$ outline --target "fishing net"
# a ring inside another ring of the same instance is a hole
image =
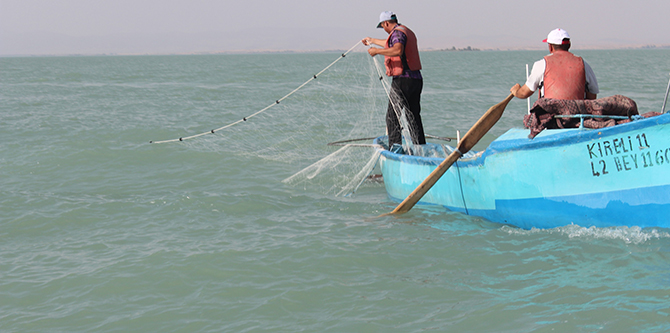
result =
[[[347,95],[353,98],[352,103],[348,108],[359,109],[359,114],[348,112],[338,115],[343,118],[354,116],[350,121],[354,124],[348,133],[341,133],[341,148],[287,178],[283,182],[290,185],[316,188],[322,192],[334,194],[340,196],[349,196],[356,192],[364,183],[373,184],[379,184],[378,179],[373,173],[379,159],[380,154],[379,150],[365,147],[371,145],[358,142],[355,138],[365,138],[369,144],[372,140],[371,135],[379,136],[385,134],[385,116],[389,99],[401,124],[403,138],[415,138],[414,133],[409,132],[408,117],[412,115],[402,106],[400,97],[390,90],[390,81],[383,75],[384,69],[376,58],[365,57],[367,70],[355,69],[355,72],[368,74],[360,77],[356,87],[347,85]],[[403,140],[404,150],[409,153],[421,151],[419,147],[414,147],[411,140]]]
[[[330,76],[324,85],[331,88],[312,91],[316,103],[320,103],[322,108],[328,110],[327,122],[333,127],[341,130],[335,131],[323,127],[317,137],[324,132],[329,132],[322,142],[326,143],[337,141],[344,143],[310,151],[320,156],[309,165],[282,181],[283,183],[338,196],[347,196],[352,194],[363,184],[379,184],[375,181],[365,182],[373,172],[380,153],[372,147],[372,138],[385,134],[385,116],[388,97],[383,87],[388,84],[387,78],[380,79],[377,67],[379,65],[376,59],[362,53],[353,56],[336,69],[338,75]]]
[[[385,116],[389,100],[390,80],[384,74],[384,67],[376,57],[371,57],[365,52],[348,52],[340,59],[304,83],[304,77],[297,79],[285,78],[275,84],[268,79],[262,85],[265,89],[257,91],[248,105],[265,105],[279,96],[285,96],[263,109],[255,112],[247,111],[242,119],[231,122],[214,130],[183,138],[156,142],[160,143],[183,141],[193,150],[218,151],[224,149],[228,152],[285,164],[284,170],[295,170],[295,173],[285,178],[282,183],[327,194],[346,196],[356,191],[374,171],[379,154],[372,146],[372,138],[386,134]],[[403,128],[408,129],[405,113],[396,96],[390,97]],[[327,146],[334,141],[349,141],[352,145]],[[410,146],[405,147],[406,152],[414,152],[418,149],[411,146],[411,141],[406,139]],[[405,129],[402,136],[409,138],[412,134]],[[287,88],[297,87],[286,96]],[[308,60],[324,56],[313,56],[303,58]],[[239,101],[250,97],[240,96]],[[376,180],[369,184],[380,184]]]

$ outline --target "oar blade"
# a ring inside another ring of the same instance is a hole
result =
[[[464,154],[474,147],[481,139],[497,122],[501,117],[507,105],[514,96],[511,93],[506,99],[491,107],[487,111],[471,128],[463,137],[459,143],[458,149]]]

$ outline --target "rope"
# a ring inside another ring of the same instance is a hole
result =
[[[347,143],[359,141],[364,141],[376,139],[378,137],[370,137],[366,138],[362,138],[345,140],[339,141],[331,142],[326,145],[330,146],[339,146],[346,145]],[[425,137],[428,138],[436,139],[445,141],[449,142],[453,140],[455,140],[455,138],[443,137],[436,136],[428,134],[425,134]],[[375,146],[379,146],[377,145],[372,145]]]
[[[457,138],[445,137],[441,137],[428,134],[423,135],[427,138],[429,138],[441,140],[449,142],[456,139]]]
[[[358,41],[355,45],[345,52],[341,54],[341,56],[305,82],[281,98],[277,100],[273,103],[262,109],[254,113],[239,120],[224,126],[214,129],[210,131],[176,139],[165,140],[159,141],[151,141],[148,143],[165,143],[181,141],[187,140],[195,138],[209,134],[212,134],[216,132],[246,121],[266,111],[272,107],[278,104],[284,100],[289,97],[315,79],[320,75],[330,68],[343,58],[355,48],[360,45]]]
[[[352,142],[361,141],[366,141],[376,139],[376,137],[370,137],[368,138],[362,138],[345,140],[332,142],[327,144],[328,146],[332,146],[341,145]]]
[[[401,106],[397,103],[395,98],[392,98],[390,89],[389,84],[384,78],[385,72],[382,66],[378,61],[376,57],[373,57],[373,59],[380,83],[381,83],[392,106],[397,118],[400,124],[402,122],[400,121],[401,115]]]
[[[458,161],[455,161],[456,167],[457,172],[458,174],[461,196],[463,201],[463,205],[465,212],[466,215],[470,215],[468,210],[467,205],[464,194],[463,187],[463,182],[461,177],[460,168],[458,165]]]
[[[339,143],[337,144],[329,144],[329,146],[336,146],[355,147],[368,147],[379,148],[383,148],[385,147],[379,144],[361,144],[343,143]]]

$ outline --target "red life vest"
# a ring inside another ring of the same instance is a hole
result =
[[[414,70],[418,70],[422,69],[419,55],[417,41],[415,34],[408,28],[402,25],[397,25],[389,35],[386,41],[386,48],[390,47],[389,45],[391,36],[395,30],[399,30],[405,34],[407,38],[404,48],[404,57],[407,64],[407,68],[403,65],[402,56],[397,56],[393,57],[385,56],[386,75],[391,76],[398,76],[403,74],[405,69]]]
[[[583,59],[569,52],[561,50],[555,50],[552,54],[544,57],[546,64],[543,81],[544,87],[544,98],[550,98],[568,100],[581,100],[585,99],[586,89],[586,79]]]

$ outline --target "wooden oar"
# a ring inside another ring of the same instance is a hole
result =
[[[475,124],[465,135],[458,144],[457,149],[448,156],[420,185],[402,202],[391,212],[383,215],[397,214],[401,214],[409,211],[430,189],[450,167],[453,163],[472,148],[492,127],[501,117],[507,105],[514,96],[512,93],[506,99],[491,107]]]

